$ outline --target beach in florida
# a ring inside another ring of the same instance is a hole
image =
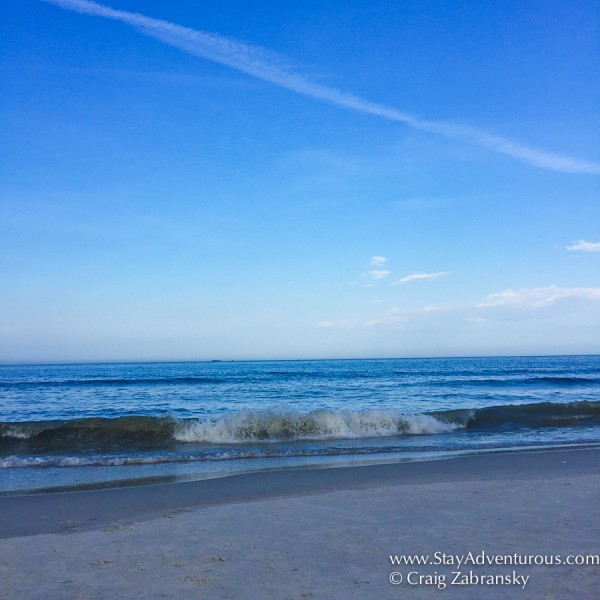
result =
[[[0,30],[0,600],[595,600],[600,597],[600,93],[600,5],[598,0],[502,0],[311,0],[300,2],[221,0],[4,0]]]
[[[598,514],[595,508],[600,492],[600,356],[452,359],[218,362],[18,366],[1,368],[2,412],[10,417],[1,424],[0,544],[5,598],[38,598],[41,588],[53,598],[134,597],[143,588],[145,597],[238,597],[242,590],[253,597],[394,598],[401,589],[419,598],[443,591],[447,598],[591,597],[598,588]],[[37,419],[30,417],[33,398]]]

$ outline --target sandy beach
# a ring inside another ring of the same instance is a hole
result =
[[[600,592],[600,567],[596,564],[565,565],[567,561],[590,561],[584,555],[600,554],[600,452],[592,449],[465,456],[435,461],[323,469],[302,469],[245,474],[211,480],[114,489],[0,497],[0,599],[20,599],[247,598],[268,599],[425,598],[596,598]],[[424,556],[430,565],[392,565],[390,557]]]

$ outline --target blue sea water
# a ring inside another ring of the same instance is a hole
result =
[[[600,356],[537,357],[160,363],[0,366],[0,493],[158,477],[196,478],[222,475],[229,472],[311,465],[327,465],[359,461],[406,460],[456,453],[564,445],[600,444]]]

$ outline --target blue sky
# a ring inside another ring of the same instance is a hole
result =
[[[50,361],[441,356],[508,354],[600,353],[600,34],[599,2],[430,2],[426,1],[186,2],[111,0],[109,7],[79,0],[5,0],[0,28],[0,135],[4,158],[0,165],[0,362]]]

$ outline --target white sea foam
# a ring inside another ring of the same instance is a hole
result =
[[[427,434],[448,432],[458,428],[458,425],[441,421],[430,415],[401,415],[384,411],[334,411],[320,410],[308,414],[271,411],[247,411],[225,416],[215,419],[203,419],[179,422],[175,431],[175,439],[184,442],[217,443],[233,443],[247,441],[273,441],[295,439],[303,440],[350,439],[369,437],[381,437],[402,434]]]
[[[15,439],[26,439],[31,438],[32,432],[16,427],[6,426],[2,432],[0,437],[10,438]]]
[[[0,469],[31,467],[74,467],[107,466],[111,467],[178,462],[189,462],[195,460],[201,460],[201,456],[180,456],[176,455],[168,456],[119,456],[115,457],[107,456],[92,456],[86,457],[64,456],[59,456],[23,457],[12,455],[0,460]],[[213,460],[217,460],[221,457],[217,456]]]

